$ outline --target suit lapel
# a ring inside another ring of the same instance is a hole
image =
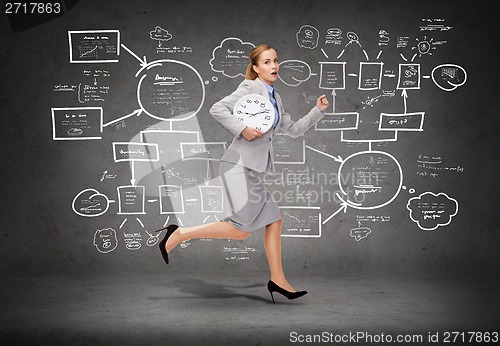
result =
[[[260,90],[259,90],[261,95],[267,97],[265,98],[269,99],[269,95],[266,86],[263,84],[264,82],[257,78],[255,81],[259,84],[260,88]]]

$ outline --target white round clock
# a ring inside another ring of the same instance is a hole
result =
[[[241,98],[236,102],[233,113],[237,118],[248,126],[256,129],[264,133],[268,131],[273,125],[275,117],[275,110],[270,100],[263,96],[258,94],[249,94]]]

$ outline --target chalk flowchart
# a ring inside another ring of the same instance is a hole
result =
[[[111,64],[127,58],[137,62],[137,71],[131,72],[130,80],[135,82],[137,106],[125,115],[108,120],[111,106],[93,107],[72,106],[52,108],[52,138],[57,141],[102,140],[107,131],[134,117],[149,117],[159,122],[155,125],[137,130],[137,135],[130,140],[113,142],[111,163],[130,166],[130,184],[117,186],[115,191],[83,186],[72,200],[72,208],[75,214],[85,218],[99,217],[112,211],[122,220],[96,231],[92,242],[99,252],[108,253],[116,249],[118,243],[123,243],[128,250],[139,250],[144,242],[150,248],[158,243],[158,235],[145,228],[143,220],[155,209],[154,218],[164,217],[164,226],[173,218],[181,225],[188,225],[199,217],[203,222],[224,220],[225,205],[223,189],[213,167],[226,151],[227,143],[223,141],[204,141],[196,118],[205,105],[206,86],[223,78],[241,78],[247,64],[249,52],[256,45],[240,38],[229,37],[216,44],[207,59],[213,76],[204,78],[195,67],[181,60],[160,58],[150,61],[136,53],[122,42],[119,30],[88,30],[84,31],[68,31],[69,49],[69,64]],[[317,65],[297,59],[284,60],[280,65],[279,81],[288,87],[294,88],[304,84],[317,84],[318,93],[327,90],[331,95],[333,107],[311,130],[326,140],[332,132],[340,132],[340,143],[356,143],[367,147],[344,158],[320,146],[309,145],[307,139],[293,139],[281,133],[275,135],[273,156],[277,167],[284,167],[280,174],[267,183],[270,189],[280,186],[285,197],[283,203],[279,203],[284,222],[283,237],[320,238],[328,222],[350,209],[372,212],[392,203],[403,190],[416,193],[404,185],[403,169],[396,155],[372,148],[373,144],[396,142],[403,132],[424,132],[425,111],[409,110],[408,99],[431,82],[442,91],[452,92],[466,83],[467,73],[463,67],[449,63],[434,66],[428,73],[424,62],[415,62],[437,49],[437,40],[422,38],[415,40],[411,59],[400,53],[401,61],[393,72],[382,62],[383,49],[393,42],[398,47],[408,48],[412,44],[407,37],[394,38],[386,30],[380,29],[377,55],[363,49],[363,40],[353,30],[344,34],[340,28],[328,28],[323,41],[321,32],[312,25],[301,25],[294,36],[299,49],[319,53]],[[410,197],[407,204],[408,218],[422,230],[433,230],[449,225],[458,212],[458,202],[446,193],[425,191],[418,197]],[[317,155],[337,167],[336,174],[340,177],[335,186],[329,186],[337,202],[327,206],[312,202],[311,191],[305,193],[304,187],[312,183],[301,181],[309,155]],[[377,138],[357,138],[351,134],[360,132],[363,110],[374,108],[379,100],[395,98],[398,93],[403,99],[403,108],[398,112],[380,112],[376,124]],[[157,54],[192,53],[191,46],[181,49],[163,46],[175,35],[159,25],[147,31],[148,38],[157,44]],[[362,110],[338,110],[336,99],[342,96],[353,80],[359,93],[368,93]],[[359,223],[346,235],[358,242],[373,236],[373,229]],[[352,62],[342,59],[351,50],[358,51],[365,61],[359,61],[354,73],[345,72]],[[82,103],[78,82],[56,86],[53,91],[78,93],[78,101]],[[395,90],[383,90],[386,80],[395,80]],[[183,124],[190,121],[189,130],[174,129],[174,123]],[[106,70],[96,70],[94,76],[109,76]],[[332,46],[342,50],[339,54],[326,53]],[[95,90],[100,91],[95,77]]]

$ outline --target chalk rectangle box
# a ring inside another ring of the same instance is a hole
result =
[[[52,108],[52,118],[53,140],[85,140],[102,139],[103,121],[103,109],[100,107],[68,107],[66,108]]]
[[[198,143],[180,143],[181,152],[182,160],[201,160],[220,161],[226,150],[226,142],[200,142]]]
[[[135,142],[114,142],[113,145],[113,154],[115,162],[132,161],[148,161],[155,162],[159,161],[159,152],[157,144],[150,144]]]
[[[325,116],[319,122],[315,124],[315,131],[332,131],[349,130],[353,130],[358,129],[359,117],[359,113],[355,112],[345,112],[343,113],[337,113],[329,114],[325,113]]]
[[[145,207],[145,193],[144,195],[145,187],[143,186],[138,186],[129,185],[117,187],[119,203],[119,209],[118,214],[122,215],[133,214],[145,214],[144,205]]]
[[[282,237],[305,237],[314,238],[321,237],[322,228],[322,221],[321,212],[319,207],[300,207],[280,206],[283,217],[283,230]]]
[[[85,31],[68,31],[69,51],[70,63],[106,63],[119,62],[118,57],[120,53],[120,34],[119,30],[89,30]]]
[[[380,114],[379,129],[381,131],[392,131],[396,130],[403,131],[423,131],[424,112],[413,112],[415,113],[394,114],[382,113]]]

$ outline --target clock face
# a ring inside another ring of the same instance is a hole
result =
[[[243,97],[236,102],[233,113],[239,120],[247,125],[265,133],[273,126],[275,115],[275,110],[270,100],[263,96],[258,94],[250,94]]]

